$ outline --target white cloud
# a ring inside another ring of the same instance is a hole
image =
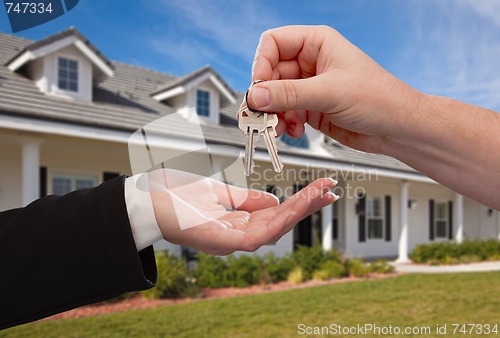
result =
[[[430,93],[452,97],[500,111],[500,2],[494,1],[420,1],[416,0],[411,3],[415,10],[413,19],[415,26],[414,36],[409,38],[403,49],[403,57],[399,75],[411,84],[424,91]]]
[[[179,0],[155,0],[150,3],[150,8],[156,11],[160,10],[165,17],[165,27],[157,27],[150,37],[150,46],[158,52],[164,55],[180,69],[185,72],[189,72],[202,65],[209,64],[217,68],[225,79],[235,79],[242,88],[250,81],[251,65],[258,42],[261,33],[270,27],[276,26],[279,21],[272,13],[272,9],[266,8],[265,4],[254,1],[245,2],[241,1],[223,1],[219,0],[207,1]],[[224,58],[219,57],[223,54]]]

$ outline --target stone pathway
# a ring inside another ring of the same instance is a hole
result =
[[[406,273],[448,273],[471,272],[479,272],[496,271],[500,271],[500,261],[495,261],[491,262],[483,262],[466,264],[434,266],[428,265],[414,264],[410,262],[406,263],[395,262],[394,264],[397,272]]]

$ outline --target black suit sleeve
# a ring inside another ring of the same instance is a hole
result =
[[[127,214],[124,196],[124,177],[118,177],[95,188],[79,190],[63,196],[48,196],[40,199],[23,208],[7,211],[0,213],[0,329],[28,322],[84,305],[112,298],[126,292],[147,289],[155,285],[157,276],[156,267],[152,246],[137,253]]]

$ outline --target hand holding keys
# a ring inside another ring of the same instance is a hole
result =
[[[256,143],[262,133],[264,139],[274,170],[279,173],[283,167],[281,160],[278,155],[276,144],[276,131],[275,129],[278,123],[278,118],[276,114],[269,114],[264,112],[253,110],[248,106],[248,96],[249,88],[245,95],[245,101],[242,106],[238,111],[238,124],[240,129],[245,133],[246,137],[244,165],[246,177],[253,173],[254,169],[254,156]],[[257,83],[262,81],[254,81],[251,86]]]

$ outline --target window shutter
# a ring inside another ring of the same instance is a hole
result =
[[[112,172],[103,172],[103,182],[105,182],[120,176],[120,173]]]
[[[40,197],[43,197],[47,195],[47,167],[42,166],[42,167],[39,168],[39,191]]]
[[[448,203],[448,224],[449,230],[448,237],[451,241],[453,238],[453,203],[454,202],[450,201]]]
[[[356,209],[358,216],[358,238],[359,242],[365,242],[366,240],[366,208],[366,196],[362,195],[364,196],[359,197]]]
[[[430,201],[429,199],[429,238],[430,240],[434,240],[434,232],[435,234],[434,227],[434,209],[435,201],[431,199]]]
[[[392,228],[391,223],[392,223],[391,216],[392,218],[391,211],[391,197],[392,196],[389,195],[385,196],[385,241],[391,241],[391,232]]]

